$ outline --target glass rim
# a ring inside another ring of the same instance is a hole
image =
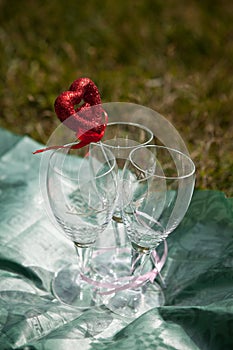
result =
[[[69,180],[74,180],[78,181],[79,180],[79,176],[76,177],[68,176],[62,171],[62,168],[59,168],[57,167],[53,164],[51,164],[51,159],[63,149],[65,148],[69,150],[68,151],[70,150],[72,145],[74,145],[78,144],[77,142],[73,142],[65,145],[64,146],[57,149],[52,152],[49,158],[48,164],[48,168],[52,168],[55,173],[64,178],[71,179]],[[101,175],[93,176],[93,178],[91,179],[88,179],[87,178],[86,182],[90,182],[93,179],[98,179],[109,174],[115,167],[117,163],[116,162],[116,158],[111,153],[112,157],[110,159],[106,158],[106,161],[109,165],[109,162],[113,161],[113,162],[112,166],[110,163],[110,168],[102,174]],[[88,146],[90,145],[94,145],[102,148],[106,148],[106,146],[101,144],[100,142],[96,143],[91,142]],[[80,161],[82,161],[84,160],[84,156],[82,159],[80,156]],[[84,183],[86,181],[83,181],[82,179],[82,183]],[[67,153],[66,155],[63,156],[67,156]]]
[[[149,178],[148,177],[156,177],[158,178],[172,180],[176,180],[188,178],[194,175],[195,173],[195,165],[193,161],[190,156],[176,149],[165,146],[159,145],[153,145],[149,144],[151,145],[139,145],[131,151],[128,158],[135,167],[139,170],[145,172],[145,170],[140,168],[137,164],[133,161],[132,156],[137,150],[145,148],[151,148],[158,149],[158,148],[170,151],[173,153],[179,154],[188,161],[191,167],[191,171],[184,175],[170,176],[164,176],[156,174],[149,175],[147,178],[146,176],[145,180]]]
[[[140,129],[142,129],[147,132],[151,136],[147,139],[149,140],[142,143],[143,144],[138,144],[138,146],[141,145],[146,145],[153,140],[154,136],[153,132],[148,128],[142,124],[137,123],[120,121],[115,121],[117,122],[111,122],[107,124],[107,127],[110,126],[121,124],[129,126],[135,126],[139,128]],[[131,146],[115,146],[105,143],[105,141],[114,140],[114,138],[110,139],[108,139],[104,141],[100,140],[100,143],[109,148],[116,149],[131,149],[137,147],[137,145]],[[123,140],[125,139],[122,137],[117,138]],[[137,140],[135,140],[127,139],[129,140],[137,142]]]

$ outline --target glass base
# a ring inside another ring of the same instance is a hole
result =
[[[98,289],[94,286],[86,282],[82,279],[78,265],[70,265],[63,268],[57,272],[52,282],[52,290],[54,295],[60,302],[76,307],[84,309],[102,305],[104,301],[102,296],[98,294]]]
[[[78,265],[70,265],[63,268],[57,272],[53,280],[52,285],[53,294],[61,302],[79,308],[84,309],[104,305],[113,312],[123,317],[132,318],[137,317],[151,309],[164,305],[165,301],[163,290],[156,282],[151,283],[149,279],[152,272],[153,266],[151,259],[147,259],[143,266],[143,270],[137,267],[142,274],[132,275],[131,266],[131,250],[128,246],[127,248],[105,249],[94,249],[89,267],[86,271],[84,278],[81,277]]]
[[[164,305],[165,301],[163,290],[158,283],[154,282],[152,283],[148,280],[138,286],[131,287],[134,280],[134,278],[131,273],[131,248],[119,248],[114,250],[100,251],[98,255],[93,254],[93,257],[91,267],[94,275],[101,276],[101,280],[103,284],[105,283],[110,287],[105,289],[103,288],[100,290],[104,292],[112,291],[105,300],[105,306],[109,308],[113,312],[124,317],[136,317],[153,308]],[[152,261],[148,258],[144,266],[144,273],[151,271],[153,267]]]
[[[151,309],[159,307],[164,305],[165,301],[164,294],[160,286],[156,282],[152,283],[148,280],[143,286],[131,289],[127,289],[116,293],[111,297],[105,305],[113,312],[121,316],[132,318],[137,317],[150,310]]]

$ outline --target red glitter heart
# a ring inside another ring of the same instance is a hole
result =
[[[76,137],[80,142],[72,146],[72,148],[80,148],[92,142],[98,142],[103,137],[107,123],[107,115],[102,108],[100,95],[98,89],[92,80],[88,78],[79,78],[72,83],[68,90],[61,93],[56,99],[54,105],[55,111],[60,121],[68,127],[76,132]],[[49,150],[66,146],[52,146],[45,149],[38,150],[33,154]],[[80,107],[79,104],[84,101]],[[91,108],[91,106],[96,106],[95,108]]]

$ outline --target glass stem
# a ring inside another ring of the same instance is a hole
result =
[[[160,272],[158,272],[158,276],[160,280],[162,288],[166,289],[164,288],[166,288],[166,283]],[[152,253],[151,251],[150,257],[155,267],[156,267],[157,263],[156,262],[153,254]]]
[[[145,254],[144,252],[137,251],[132,248],[131,251],[131,275],[135,275],[135,276],[144,274],[143,273],[143,269],[150,256],[149,254]]]
[[[119,223],[117,221],[113,220],[112,221],[112,225],[114,232],[115,243],[117,248],[120,247],[121,242],[120,238],[119,227]]]
[[[81,272],[81,273],[86,274],[86,273],[88,269],[88,264],[89,264],[92,253],[92,247],[81,247],[75,244],[76,251],[78,258],[78,262],[79,268]]]

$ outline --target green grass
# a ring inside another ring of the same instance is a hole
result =
[[[82,76],[88,76],[96,83],[101,93],[103,102],[122,101],[138,103],[158,111],[173,123],[186,142],[197,168],[197,188],[222,190],[229,196],[233,196],[233,85],[232,81],[233,69],[233,2],[228,0],[216,1],[128,0],[106,1],[92,0],[87,1],[77,0],[44,1],[34,0],[0,0],[0,126],[17,133],[26,134],[37,140],[45,143],[57,124],[57,120],[53,107],[54,100],[61,91],[66,90],[72,81]]]

